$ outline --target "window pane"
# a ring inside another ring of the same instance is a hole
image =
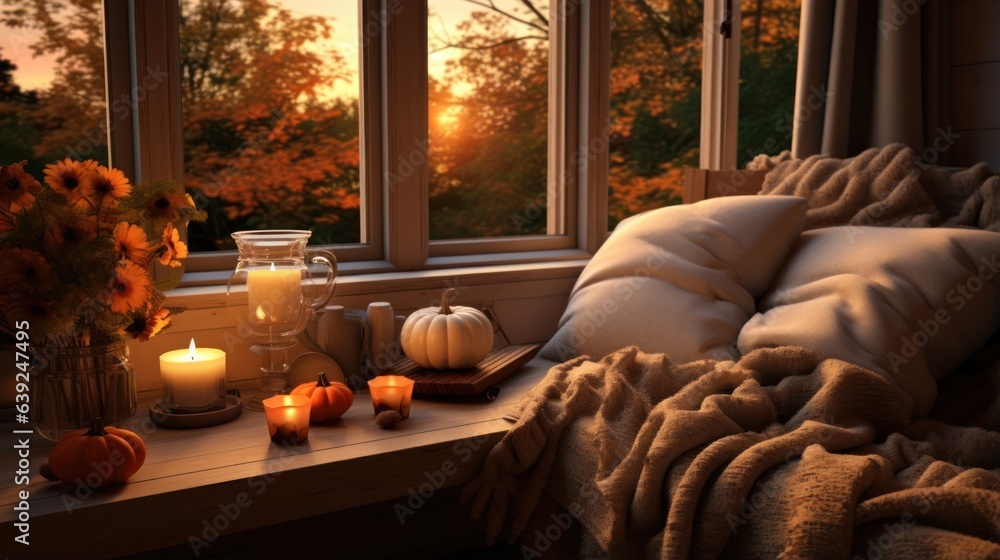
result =
[[[745,0],[742,4],[742,23],[738,139],[737,165],[741,168],[755,156],[762,153],[774,155],[791,147],[793,107],[796,75],[800,4],[800,0]]]
[[[612,0],[609,166],[609,230],[614,228],[624,218],[646,210],[683,202],[683,167],[698,167],[700,132],[703,4],[702,0]]]
[[[494,0],[489,6],[458,0],[429,0],[428,42],[429,60],[429,127],[430,239],[448,239],[547,234],[547,188],[548,73],[549,56],[548,1]]]
[[[330,2],[322,0],[285,0],[271,3],[207,0],[180,0],[180,23],[185,163],[185,184],[200,197],[209,214],[208,222],[189,226],[190,245],[193,250],[233,249],[230,232],[247,229],[312,229],[311,244],[351,243],[360,241],[358,19],[357,2]]]
[[[0,165],[28,160],[27,170],[41,181],[44,165],[66,157],[80,160],[95,159],[105,166],[108,162],[107,135],[107,98],[105,90],[104,45],[103,19],[100,0],[84,2],[63,3],[45,2],[13,2],[0,9],[0,140]]]

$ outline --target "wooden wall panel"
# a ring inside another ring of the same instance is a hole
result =
[[[951,148],[953,161],[960,162],[965,166],[984,161],[995,171],[1000,171],[1000,130],[963,130]]]
[[[957,65],[1000,61],[1000,34],[995,30],[1000,19],[1000,3],[995,0],[952,0],[952,28],[957,32],[953,34],[951,42],[952,64]]]
[[[1000,103],[997,102],[1000,97],[1000,62],[985,63],[952,67],[952,88],[953,104],[952,111],[954,128],[960,130],[1000,129]]]
[[[948,155],[950,165],[967,166],[986,160],[994,169],[1000,170],[1000,104],[996,103],[1000,96],[1000,33],[996,33],[996,25],[1000,20],[1000,3],[995,0],[955,0],[948,2],[950,25],[950,84],[944,86],[950,93],[951,127],[959,136]]]

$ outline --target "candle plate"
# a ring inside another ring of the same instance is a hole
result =
[[[157,400],[149,406],[149,416],[159,426],[175,429],[191,429],[209,427],[228,422],[240,416],[243,408],[243,403],[239,396],[227,394],[225,398],[225,408],[219,410],[201,413],[181,414],[172,414],[164,407],[161,400]]]

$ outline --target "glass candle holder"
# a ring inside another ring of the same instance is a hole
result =
[[[237,265],[229,280],[227,288],[227,308],[241,336],[253,336],[260,351],[261,363],[258,394],[243,406],[258,411],[263,409],[262,401],[268,397],[288,392],[291,388],[287,351],[296,344],[296,336],[306,328],[307,324],[315,315],[315,310],[323,308],[331,296],[336,282],[337,272],[336,257],[328,251],[305,248],[311,232],[306,230],[263,230],[236,232],[232,234],[239,250]],[[324,269],[322,273],[314,275],[309,265],[319,265]]]
[[[278,395],[262,400],[270,436],[272,442],[282,444],[298,444],[307,440],[308,435],[311,404],[311,399],[303,395]]]
[[[369,380],[368,384],[374,409],[376,415],[386,410],[397,410],[403,418],[409,417],[414,381],[404,376],[392,375],[384,375]]]
[[[226,355],[222,350],[211,348],[197,348],[193,338],[188,348],[166,352],[159,357],[161,378],[163,385],[162,401],[164,407],[172,413],[197,413],[220,409],[225,405]]]

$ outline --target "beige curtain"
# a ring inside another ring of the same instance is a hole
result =
[[[819,153],[840,157],[852,156],[868,148],[901,141],[921,153],[925,145],[931,145],[940,120],[941,55],[942,33],[941,0],[802,0],[792,153],[800,158]]]

